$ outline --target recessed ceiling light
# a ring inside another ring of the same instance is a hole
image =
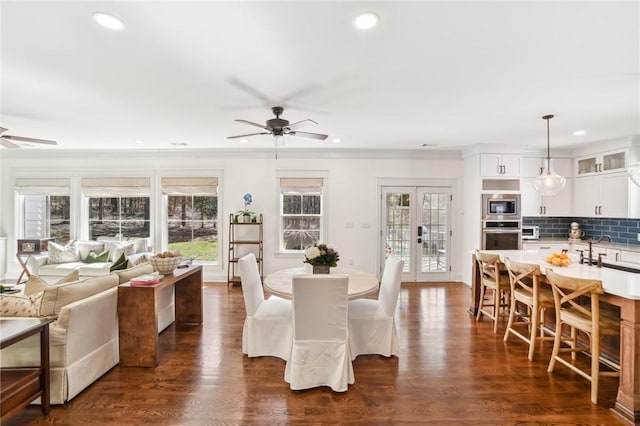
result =
[[[240,139],[240,142],[245,144],[248,143],[248,140],[243,138],[244,139]]]
[[[170,145],[177,146],[188,146],[188,144],[184,142],[171,142]]]
[[[104,27],[113,30],[120,31],[124,30],[125,26],[123,22],[118,18],[108,13],[102,12],[94,12],[93,15],[94,20],[99,24]]]
[[[577,130],[573,132],[573,135],[576,136],[581,136],[586,134],[586,131],[584,130]]]
[[[379,21],[379,17],[374,13],[370,12],[366,12],[359,15],[354,19],[353,24],[356,28],[363,30],[367,30],[372,28],[376,26]]]
[[[334,143],[338,143],[342,142],[341,139],[337,138],[335,138],[331,141]]]
[[[144,144],[144,141],[142,140],[136,140],[135,143],[140,144]]]

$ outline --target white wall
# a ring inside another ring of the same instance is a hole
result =
[[[224,261],[227,256],[228,216],[244,207],[242,197],[247,192],[253,195],[252,211],[263,214],[265,223],[265,274],[282,268],[302,265],[302,257],[276,253],[278,225],[278,189],[277,170],[321,170],[327,172],[328,242],[339,250],[342,260],[352,259],[354,267],[373,273],[378,273],[379,222],[379,205],[377,180],[389,178],[413,180],[418,179],[449,179],[455,181],[452,221],[454,236],[452,243],[452,279],[460,280],[462,276],[462,229],[460,193],[462,187],[463,161],[451,153],[429,154],[406,152],[388,152],[341,155],[334,153],[280,153],[277,161],[269,151],[240,154],[236,152],[127,152],[123,153],[101,152],[34,151],[19,154],[16,150],[0,159],[1,201],[0,234],[8,237],[7,253],[15,253],[15,196],[13,184],[15,177],[71,177],[76,186],[71,191],[79,191],[79,178],[90,176],[150,176],[152,181],[152,190],[157,190],[160,176],[171,174],[194,174],[221,173],[219,192],[220,241]],[[226,281],[226,265],[219,267],[206,267],[205,281]],[[12,256],[7,255],[8,276],[18,276],[19,266]],[[157,221],[161,216],[161,204],[152,198],[152,217]],[[159,250],[160,231],[156,228],[154,250]],[[353,223],[353,228],[346,228],[345,223]],[[81,234],[75,238],[86,238]]]

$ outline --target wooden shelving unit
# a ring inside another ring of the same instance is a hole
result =
[[[243,256],[250,253],[255,254],[261,278],[263,275],[263,218],[262,214],[257,215],[256,222],[234,222],[234,215],[230,213],[229,230],[228,267],[228,285],[230,289],[235,284],[240,284],[241,282],[237,266],[238,260]]]

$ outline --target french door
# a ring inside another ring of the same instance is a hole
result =
[[[450,281],[450,238],[451,232],[450,223],[451,187],[423,187],[383,186],[381,207],[382,229],[382,265],[387,254],[391,252],[405,261],[402,281]]]

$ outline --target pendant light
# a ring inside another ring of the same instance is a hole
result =
[[[564,187],[566,182],[566,178],[557,174],[551,167],[550,158],[549,133],[549,120],[555,116],[551,115],[546,115],[541,118],[547,121],[547,150],[546,167],[542,174],[536,177],[533,182],[535,190],[542,196],[550,196],[557,195]]]

